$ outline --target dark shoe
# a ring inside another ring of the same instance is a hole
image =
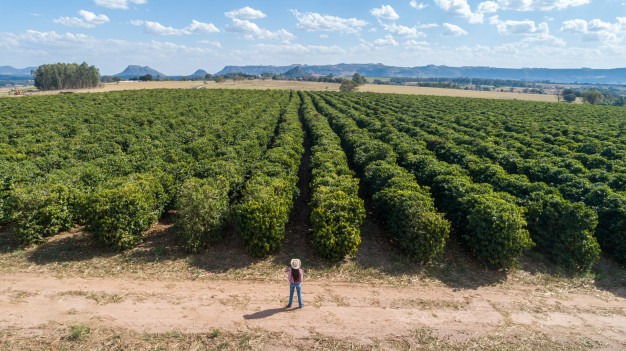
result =
[[[291,308],[291,305],[286,305],[285,309],[286,308]]]
[[[300,307],[298,308],[303,308],[304,306],[304,304],[302,304],[298,306]]]

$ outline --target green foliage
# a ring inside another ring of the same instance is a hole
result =
[[[177,217],[176,224],[178,228],[181,241],[184,247],[191,252],[195,252],[219,241],[222,237],[222,229],[228,218],[229,212],[229,182],[224,178],[220,178],[214,179],[207,179],[203,180],[196,178],[192,178],[185,181],[181,187],[176,203],[177,213]]]
[[[356,91],[358,87],[358,84],[351,80],[344,79],[341,83],[339,89],[343,92],[349,92]]]
[[[100,79],[99,70],[94,66],[89,66],[84,61],[81,65],[75,64],[65,64],[61,63],[41,65],[33,72],[34,86],[41,90],[75,89],[86,88],[92,88],[98,86]]]
[[[243,238],[246,250],[253,256],[262,257],[268,255],[283,244],[285,233],[285,226],[289,218],[289,214],[293,206],[293,200],[298,192],[296,185],[298,179],[296,175],[300,164],[300,159],[304,150],[303,145],[304,134],[298,119],[296,99],[292,93],[290,101],[282,111],[274,142],[261,160],[254,165],[251,176],[242,192],[242,199],[234,208],[237,227]]]
[[[584,102],[587,103],[592,104],[596,104],[601,102],[603,98],[603,94],[601,92],[592,90],[588,90],[581,93],[581,96]]]
[[[310,219],[313,230],[313,242],[316,249],[322,256],[330,260],[337,261],[349,256],[354,256],[361,241],[360,234],[360,228],[365,217],[364,203],[358,196],[359,183],[348,166],[347,158],[341,147],[339,137],[333,132],[325,118],[314,110],[311,104],[310,97],[300,94],[302,102],[301,111],[305,125],[313,141],[311,165],[313,178],[311,183],[312,197],[310,204],[312,211]]]
[[[317,186],[311,202],[312,211],[310,219],[313,230],[313,243],[318,252],[327,259],[336,261],[342,259],[346,256],[354,256],[361,241],[360,234],[360,227],[365,216],[363,201],[352,191],[347,193],[342,190],[342,186],[333,187]],[[351,182],[357,185],[357,181],[350,176],[344,176],[346,182]]]
[[[72,195],[70,189],[64,185],[56,184],[34,184],[15,188],[10,192],[8,201],[12,207],[11,220],[14,224],[14,235],[19,243],[27,245],[43,241],[45,238],[72,227],[73,223],[72,210],[70,206]]]
[[[463,236],[468,247],[476,256],[478,260],[487,265],[499,268],[507,268],[514,264],[519,256],[534,245],[526,228],[526,223],[522,209],[511,203],[511,199],[504,199],[494,196],[486,196],[470,195],[462,199],[463,207],[467,209],[467,213]]]
[[[396,155],[391,146],[379,140],[374,139],[364,130],[358,128],[357,122],[333,109],[320,99],[314,98],[317,109],[327,116],[332,126],[338,133],[347,147],[351,151],[352,161],[361,173],[369,191],[373,195],[375,210],[391,232],[402,250],[420,262],[428,262],[440,254],[443,250],[450,231],[450,223],[444,219],[442,214],[436,212],[433,200],[427,190],[418,185],[415,178],[404,169],[396,164]],[[377,124],[360,118],[363,125],[368,125],[373,128],[377,128]],[[331,99],[325,101],[333,104]],[[356,119],[360,116],[351,115]]]
[[[160,182],[155,176],[148,174],[134,174],[129,177],[113,180],[89,196],[86,212],[86,230],[94,235],[95,239],[105,246],[121,250],[129,249],[135,246],[141,241],[143,232],[160,217],[167,199],[166,194]]]
[[[354,73],[352,77],[352,82],[353,82],[358,86],[363,85],[367,83],[367,79],[359,73],[357,72],[358,73]]]
[[[583,201],[597,212],[599,223],[596,229],[596,236],[603,249],[612,254],[615,259],[622,263],[626,263],[626,197],[621,194],[613,192],[607,185],[602,184],[598,184],[591,189]]]
[[[243,238],[245,247],[248,253],[256,257],[262,257],[266,256],[281,246],[284,240],[286,224],[293,204],[292,199],[296,192],[294,179],[287,179],[264,177],[255,177],[246,184],[242,201],[235,206],[234,211],[237,227]]]
[[[567,269],[586,272],[599,260],[600,247],[593,233],[596,227],[598,218],[596,213],[581,203],[571,203],[555,195],[545,195],[537,193],[532,196],[528,206],[528,210],[529,228],[532,238],[540,249],[552,261]]]

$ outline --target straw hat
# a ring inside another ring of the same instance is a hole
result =
[[[294,269],[300,269],[301,265],[301,261],[298,259],[292,259],[291,262],[291,267]]]

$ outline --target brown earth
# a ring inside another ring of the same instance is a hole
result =
[[[166,219],[151,230],[138,248],[122,253],[115,253],[99,248],[79,229],[53,237],[47,243],[21,250],[5,232],[0,233],[0,350],[44,349],[163,350],[215,349],[226,350],[254,349],[271,350],[406,350],[417,349],[440,350],[618,350],[626,348],[626,289],[624,269],[604,258],[589,276],[567,277],[554,272],[537,257],[524,257],[517,269],[507,272],[486,270],[479,267],[452,241],[445,256],[429,266],[414,264],[395,251],[384,232],[370,219],[366,219],[360,251],[355,258],[334,265],[319,259],[303,236],[307,226],[298,220],[307,210],[296,205],[298,225],[290,225],[285,247],[272,257],[262,260],[249,258],[241,248],[241,239],[232,233],[216,247],[195,255],[187,255],[177,245],[171,220]],[[284,270],[289,258],[298,255],[305,265],[304,308],[284,310],[289,295]]]

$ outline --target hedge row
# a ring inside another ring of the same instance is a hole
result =
[[[175,207],[177,211],[176,223],[181,244],[190,252],[197,252],[222,240],[224,226],[231,220],[234,203],[244,190],[246,177],[257,167],[262,157],[271,157],[271,153],[266,154],[268,147],[272,144],[290,95],[285,93],[282,98],[266,103],[252,105],[248,111],[241,111],[237,108],[238,115],[234,118],[237,122],[232,124],[233,131],[224,131],[221,140],[216,140],[214,135],[207,135],[199,138],[188,146],[188,150],[198,160],[193,171],[194,177],[185,180],[178,191]],[[249,188],[259,180],[252,177]]]
[[[428,189],[419,186],[412,175],[396,164],[396,156],[390,146],[369,136],[367,132],[358,128],[354,121],[332,109],[318,96],[312,94],[314,104],[319,112],[328,118],[331,125],[343,140],[348,155],[360,173],[373,199],[376,212],[397,240],[401,249],[421,262],[426,262],[431,260],[442,252],[450,232],[450,224],[441,214],[436,212],[433,200],[430,195]]]
[[[431,157],[435,155],[442,161],[461,166],[468,172],[473,181],[491,184],[496,190],[506,192],[516,197],[518,205],[526,209],[526,219],[531,237],[537,245],[537,249],[545,254],[547,258],[559,265],[571,270],[587,271],[599,260],[600,248],[593,232],[597,224],[597,214],[582,203],[573,203],[564,199],[557,189],[540,182],[530,182],[524,175],[510,175],[501,167],[484,158],[479,157],[454,144],[449,140],[457,140],[457,133],[451,133],[445,140],[439,139],[412,125],[409,117],[389,112],[384,118],[399,131],[416,138],[425,139],[427,143],[414,143],[410,153],[421,154]]]
[[[341,141],[331,128],[326,118],[315,111],[309,96],[299,93],[302,103],[300,112],[306,129],[312,140],[312,155],[311,159],[312,177],[311,187],[312,197],[310,205],[312,210],[310,218],[313,230],[313,243],[320,255],[331,260],[342,260],[346,255],[352,256],[356,254],[358,246],[361,242],[360,233],[360,228],[365,217],[364,203],[358,196],[359,182],[349,167],[347,158],[341,147]]]
[[[486,151],[490,149],[489,145],[476,138],[467,137],[454,132],[446,131],[446,123],[427,122],[428,118],[418,120],[398,112],[390,122],[400,130],[412,136],[428,140],[426,146],[442,160],[463,166],[476,181],[488,182],[501,191],[505,191],[516,196],[520,205],[528,209],[526,216],[531,235],[537,246],[550,260],[568,269],[588,271],[599,258],[600,246],[622,262],[626,262],[622,253],[626,251],[626,199],[606,186],[594,185],[585,178],[574,175],[566,169],[547,164],[542,164],[540,160],[509,159],[515,164],[514,169],[530,176],[532,182],[523,174],[511,175],[502,167],[495,164],[489,158],[481,158],[462,147],[448,141],[452,140],[463,143],[477,154],[495,156]],[[425,132],[424,128],[438,135],[434,137]],[[548,182],[558,187],[550,186],[542,181]],[[601,189],[592,195],[593,190]],[[581,165],[580,172],[585,169]],[[420,127],[412,126],[419,123]]]
[[[293,206],[293,200],[298,192],[296,185],[298,179],[297,174],[304,149],[303,145],[304,135],[298,116],[298,106],[299,99],[292,92],[290,101],[281,114],[281,118],[273,144],[267,151],[263,159],[254,166],[250,178],[243,189],[241,201],[233,207],[238,230],[243,237],[246,250],[253,256],[261,257],[269,254],[283,244],[285,235],[285,226],[288,220],[290,212]]]
[[[339,103],[334,103],[331,95],[319,94],[331,105],[347,115],[352,125],[358,129],[357,125],[369,131],[379,139],[381,144],[394,149],[400,157],[399,162],[414,175],[420,183],[430,185],[438,208],[445,212],[447,217],[461,234],[467,247],[483,264],[495,267],[508,267],[515,263],[518,257],[534,245],[526,228],[527,224],[524,215],[524,209],[515,204],[516,199],[508,194],[494,191],[490,185],[473,183],[461,168],[438,160],[435,156],[416,155],[412,153],[415,143],[413,139],[398,131],[389,124],[356,112],[355,109],[343,106]],[[328,107],[321,106],[326,111]]]
[[[135,174],[130,176],[110,181],[100,189],[93,192],[87,199],[85,211],[86,230],[94,235],[96,240],[105,246],[122,250],[134,247],[141,241],[143,232],[149,228],[162,214],[165,205],[169,200],[162,184],[162,180],[151,174]]]

